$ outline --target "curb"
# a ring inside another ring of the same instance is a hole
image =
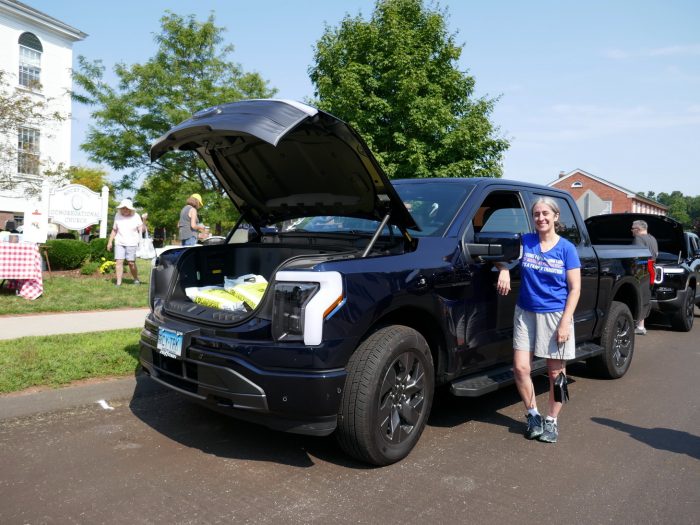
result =
[[[96,383],[69,386],[53,389],[27,393],[11,393],[0,396],[0,421],[48,413],[56,411],[97,404],[109,411],[109,401],[126,400],[132,401],[138,398],[149,397],[161,393],[170,392],[166,388],[151,380],[144,374],[124,378],[108,379]]]

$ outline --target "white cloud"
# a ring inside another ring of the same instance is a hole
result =
[[[648,56],[654,57],[657,56],[665,56],[700,55],[700,44],[696,44],[692,45],[677,45],[653,49],[648,52]]]
[[[629,53],[623,50],[617,49],[612,49],[604,51],[603,55],[609,59],[618,60],[622,60],[626,59],[630,57]]]
[[[604,50],[602,54],[605,57],[612,60],[624,60],[637,57],[645,58],[683,56],[695,56],[700,55],[700,44],[691,44],[687,45],[674,45],[649,49],[642,49],[633,51],[629,51],[617,48]]]
[[[700,126],[700,106],[694,105],[686,108],[681,112],[659,111],[646,106],[637,106],[625,108],[590,105],[557,104],[543,110],[538,117],[529,119],[527,129],[522,132],[512,131],[517,140],[530,143],[551,142],[559,143],[598,138],[643,130],[656,130],[687,126]]]

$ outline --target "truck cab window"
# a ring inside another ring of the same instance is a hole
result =
[[[516,233],[524,233],[530,231],[530,229],[527,213],[516,193],[499,191],[490,194],[483,202],[472,219],[473,233],[507,232]]]
[[[580,243],[581,239],[580,231],[575,219],[575,216],[568,202],[564,199],[556,196],[548,195],[547,197],[552,198],[557,204],[560,210],[559,225],[557,232],[560,236],[568,240],[576,246]],[[535,194],[535,199],[544,196]]]

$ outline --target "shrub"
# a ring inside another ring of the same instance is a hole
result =
[[[75,240],[77,238],[76,237],[75,233],[71,232],[61,232],[56,235],[56,239],[59,239],[63,240],[67,239],[71,239]]]
[[[62,239],[48,240],[46,244],[49,247],[48,252],[48,256],[52,269],[59,270],[70,270],[79,268],[82,264],[90,256],[88,244],[78,240]]]
[[[81,267],[80,272],[83,275],[92,275],[97,272],[101,265],[101,261],[88,261]]]
[[[108,239],[104,238],[96,238],[89,241],[90,257],[90,261],[96,261],[100,262],[104,259],[105,260],[113,260],[113,252],[107,250],[106,248]]]

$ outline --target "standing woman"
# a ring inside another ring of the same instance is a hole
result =
[[[514,347],[514,370],[516,386],[527,410],[527,428],[525,434],[528,439],[537,439],[544,442],[555,443],[558,437],[558,416],[563,404],[554,399],[554,381],[561,371],[565,373],[565,361],[575,358],[575,341],[573,317],[580,294],[580,263],[575,246],[558,235],[556,229],[560,213],[557,203],[550,197],[540,197],[531,208],[536,232],[522,235],[521,286],[514,317],[513,343]],[[531,376],[533,354],[537,357],[546,358],[549,380],[549,397],[546,417],[543,421],[537,407],[534,387]],[[510,292],[510,275],[508,269],[500,267],[497,288],[498,294],[505,295]]]
[[[138,273],[135,261],[136,252],[141,239],[142,223],[140,216],[136,213],[132,203],[129,199],[123,199],[119,205],[112,230],[107,243],[107,250],[111,252],[114,241],[114,250],[116,266],[116,286],[121,286],[123,274],[123,262],[126,260],[134,280],[133,284],[139,285]]]
[[[179,232],[179,238],[183,246],[195,246],[197,239],[197,231],[205,231],[205,227],[199,223],[197,210],[202,207],[203,203],[202,198],[199,194],[195,193],[188,198],[185,205],[181,210],[178,224]]]

